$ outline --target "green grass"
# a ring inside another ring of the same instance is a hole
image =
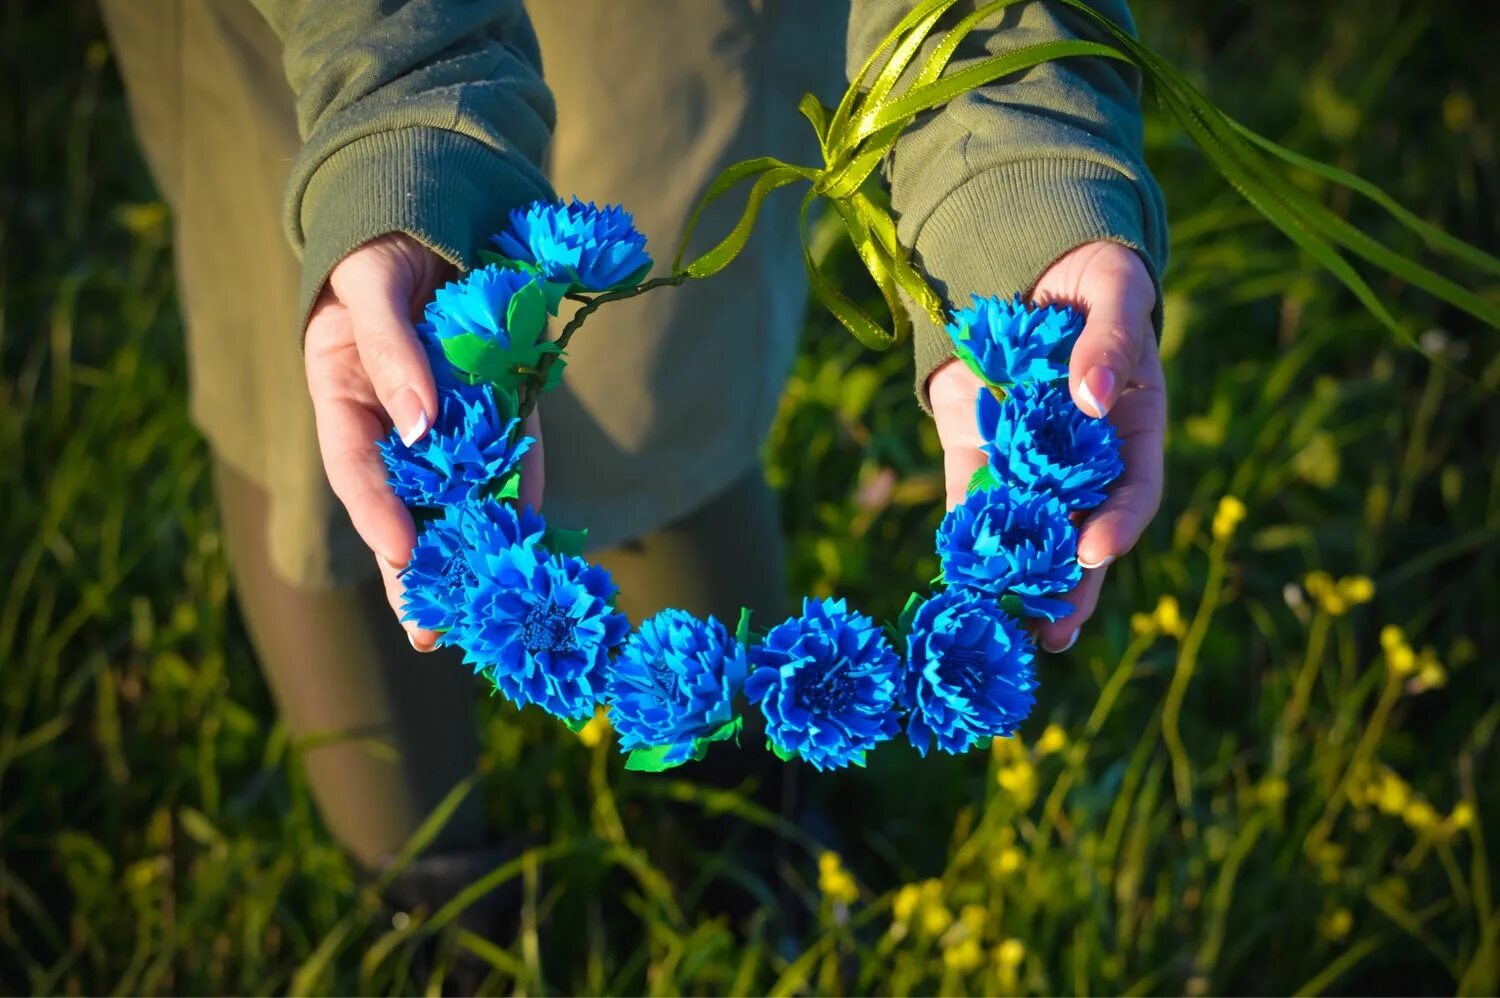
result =
[[[542,844],[490,880],[517,879],[524,902],[514,940],[465,936],[447,912],[419,912],[395,927],[321,829],[236,617],[211,501],[206,448],[188,423],[166,220],[140,164],[91,4],[5,5],[0,287],[0,989],[78,993],[433,990],[461,948],[492,964],[491,990],[621,992],[1472,992],[1500,989],[1500,917],[1495,897],[1500,566],[1500,356],[1494,334],[1391,283],[1377,284],[1447,366],[1398,347],[1352,299],[1245,209],[1159,116],[1149,123],[1150,158],[1167,192],[1175,226],[1164,351],[1173,407],[1164,508],[1137,552],[1114,566],[1100,613],[1073,652],[1045,663],[1043,700],[1022,738],[958,761],[883,751],[868,772],[804,779],[838,822],[842,861],[819,878],[814,846],[787,828],[790,861],[766,884],[748,850],[706,836],[669,853],[660,833],[688,811],[730,812],[744,829],[768,821],[741,793],[704,790],[683,776],[627,775],[608,739],[590,747],[556,726],[487,705],[483,772],[471,791]],[[1139,0],[1143,35],[1253,128],[1375,180],[1424,216],[1494,252],[1500,209],[1494,103],[1500,72],[1486,39],[1439,3],[1181,5]],[[785,503],[797,587],[846,594],[872,614],[895,615],[911,580],[928,578],[940,490],[935,439],[910,402],[907,357],[869,355],[815,314],[767,452]],[[1393,673],[1379,633],[1393,624],[1444,668],[1442,688]],[[1303,586],[1311,571],[1374,580],[1374,600],[1336,614]],[[763,902],[754,918],[727,920],[701,898],[739,889]],[[1332,208],[1409,248],[1365,204],[1328,194]],[[1215,541],[1211,523],[1223,495],[1244,501],[1246,520]],[[1144,621],[1167,595],[1179,601],[1183,628]]]

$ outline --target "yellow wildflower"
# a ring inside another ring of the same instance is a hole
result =
[[[1474,818],[1474,808],[1468,801],[1460,801],[1453,809],[1446,820],[1448,827],[1453,830],[1465,830],[1472,826]]]
[[[995,872],[1000,876],[1007,876],[1014,873],[1020,869],[1024,862],[1024,856],[1020,849],[1010,846],[999,851],[996,855],[994,862]]]
[[[997,772],[997,780],[1000,786],[1008,792],[1022,808],[1028,807],[1035,798],[1037,790],[1035,770],[1028,761],[1022,759],[1000,768]]]
[[[909,923],[917,910],[921,899],[921,890],[918,884],[907,884],[900,888],[893,899],[892,910],[894,919],[900,923]]]
[[[1217,541],[1225,541],[1232,535],[1239,524],[1246,516],[1246,507],[1242,501],[1231,495],[1226,495],[1220,500],[1212,521],[1212,536]]]
[[[1428,647],[1423,649],[1417,659],[1417,683],[1422,691],[1444,687],[1447,681],[1447,672],[1437,658],[1435,652],[1432,648]]]
[[[1391,815],[1402,814],[1410,802],[1410,792],[1406,783],[1394,772],[1386,771],[1378,786],[1375,796],[1375,803],[1382,812]]]
[[[1358,605],[1370,602],[1375,593],[1375,587],[1373,581],[1366,576],[1357,575],[1341,578],[1337,584],[1337,591],[1340,596],[1351,605]]]
[[[819,857],[819,889],[824,895],[836,904],[851,904],[859,898],[859,889],[855,880],[844,867],[838,854],[831,851],[823,851]]]
[[[977,940],[972,937],[968,937],[945,950],[943,954],[944,965],[950,971],[961,974],[971,972],[983,965],[983,952]]]
[[[1336,942],[1345,938],[1353,927],[1353,917],[1347,908],[1340,907],[1322,920],[1321,929],[1324,936],[1330,940]]]
[[[1404,632],[1398,625],[1388,624],[1382,628],[1379,639],[1383,650],[1389,655],[1396,648],[1404,646],[1406,642]]]
[[[1415,831],[1424,832],[1433,829],[1439,821],[1439,816],[1435,809],[1426,801],[1418,798],[1409,802],[1402,812],[1403,819],[1407,825]]]
[[[1334,583],[1332,577],[1326,571],[1316,570],[1305,574],[1303,581],[1303,587],[1309,595],[1321,602],[1328,594],[1334,590]]]
[[[1179,604],[1176,598],[1170,595],[1162,595],[1159,600],[1153,615],[1156,624],[1164,634],[1175,637],[1181,637],[1185,632],[1185,624],[1182,618]]]
[[[600,707],[594,717],[577,732],[578,739],[587,747],[593,748],[603,741],[611,729],[611,726],[604,708]]]
[[[959,921],[968,935],[976,939],[983,939],[989,920],[989,912],[983,905],[973,904],[967,904],[960,910]]]
[[[1049,724],[1044,730],[1036,744],[1036,751],[1039,756],[1046,756],[1062,750],[1067,744],[1067,736],[1061,727],[1055,724]]]
[[[1158,627],[1157,621],[1153,615],[1140,612],[1131,614],[1130,623],[1133,634],[1144,635],[1154,633]]]
[[[946,906],[939,902],[925,904],[922,909],[919,924],[922,931],[925,935],[933,937],[940,935],[949,928],[953,921],[953,916]]]
[[[1272,778],[1264,781],[1257,787],[1256,795],[1260,803],[1269,806],[1278,805],[1286,799],[1288,792],[1288,787],[1285,780],[1280,778]]]
[[[997,963],[1006,970],[1013,970],[1020,965],[1025,956],[1025,948],[1023,943],[1019,940],[1011,938],[1004,941],[995,949],[995,958]]]

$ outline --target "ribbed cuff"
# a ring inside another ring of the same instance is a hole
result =
[[[499,231],[512,208],[553,194],[539,187],[492,148],[457,132],[438,128],[412,127],[363,136],[331,155],[313,172],[297,207],[302,247],[302,328],[332,268],[354,249],[381,235],[404,231],[453,264],[465,267],[490,234]]]
[[[1132,179],[1103,164],[1081,160],[1040,160],[1008,164],[978,173],[945,197],[920,229],[915,244],[915,256],[935,288],[952,309],[967,307],[971,295],[1028,295],[1049,266],[1075,247],[1099,240],[1115,241],[1134,249],[1144,260],[1157,291],[1153,322],[1159,334],[1161,326],[1161,294],[1156,263],[1147,252],[1141,198]],[[916,393],[923,410],[932,413],[926,383],[935,370],[953,356],[952,344],[943,328],[934,324],[921,309],[912,309]]]

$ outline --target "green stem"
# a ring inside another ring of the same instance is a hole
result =
[[[533,412],[547,379],[549,370],[590,315],[603,305],[635,297],[656,288],[682,285],[692,276],[683,270],[668,276],[654,279],[629,287],[593,295],[567,294],[566,299],[583,303],[571,320],[565,325],[557,340],[559,353],[544,356],[530,377],[530,384],[519,405],[518,416],[522,421]]]

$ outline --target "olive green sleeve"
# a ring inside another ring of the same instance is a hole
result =
[[[253,0],[284,44],[283,65],[293,92],[303,147],[291,166],[283,220],[292,244],[301,253],[304,318],[334,265],[354,248],[383,233],[406,232],[455,264],[466,264],[488,234],[500,229],[510,208],[552,193],[539,167],[556,118],[552,98],[542,79],[540,52],[521,0],[413,0],[399,5],[375,0]]]
[[[1143,163],[1138,74],[1115,59],[1072,58],[1046,63],[963,96],[917,120],[898,143],[886,167],[900,238],[948,304],[963,307],[972,295],[1027,293],[1051,264],[1074,247],[1096,240],[1114,240],[1139,251],[1155,281],[1167,262],[1166,216],[1161,192]],[[1047,41],[1069,38],[1109,39],[1087,17],[1049,0],[1034,0],[1007,9],[972,34],[959,49],[948,72],[987,57]],[[853,0],[849,26],[848,65],[850,77],[911,6],[911,0]],[[947,337],[920,309],[912,308],[917,394],[925,408],[927,377],[953,353]],[[1091,0],[1097,10],[1133,32],[1129,9],[1124,0]],[[933,34],[928,52],[945,26],[975,9],[974,0],[962,0]],[[1155,319],[1160,327],[1160,288]]]

